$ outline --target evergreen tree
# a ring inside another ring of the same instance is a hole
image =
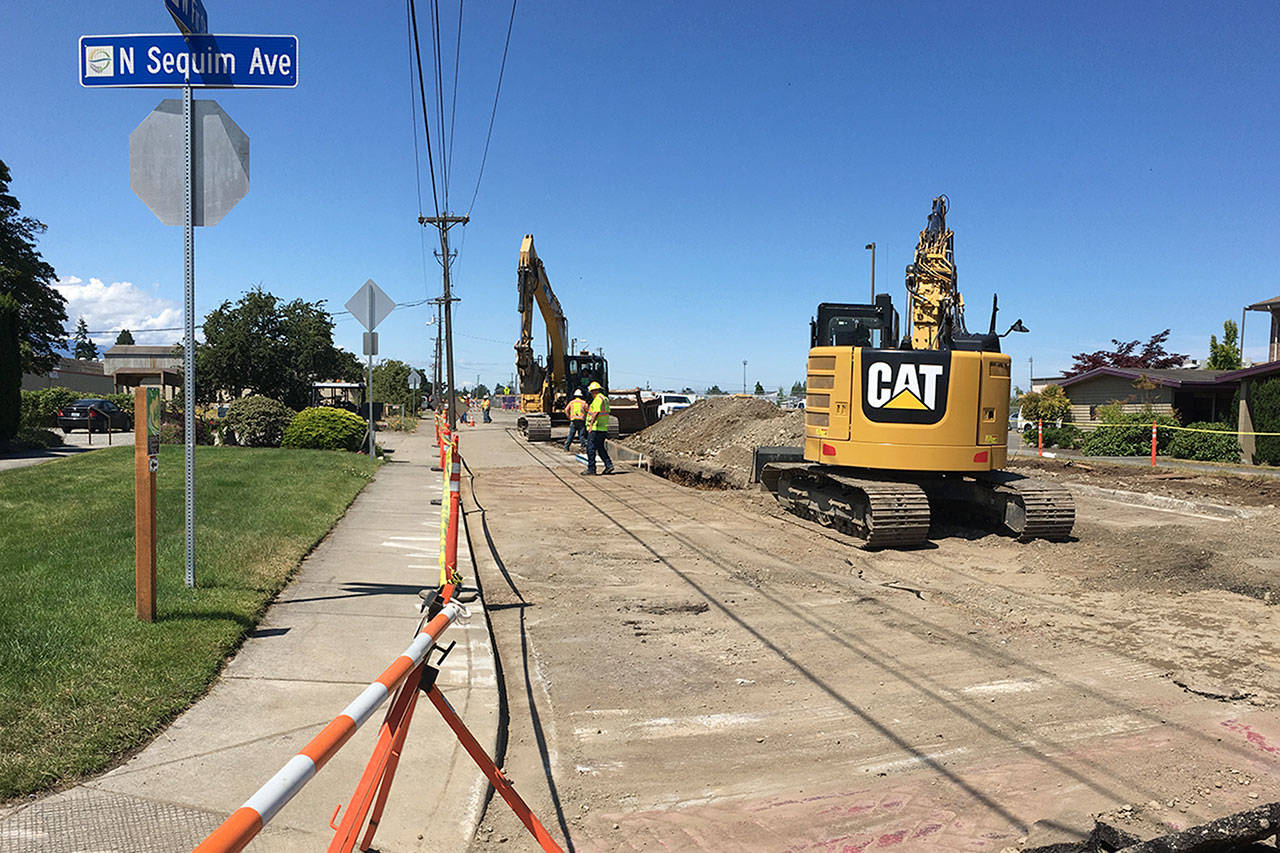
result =
[[[21,204],[8,192],[11,175],[6,164],[0,160],[0,295],[11,296],[17,306],[16,330],[20,354],[21,372],[44,374],[57,365],[59,356],[56,350],[66,346],[64,326],[67,320],[64,297],[52,286],[57,277],[52,267],[42,259],[35,245],[35,238],[46,230],[46,226],[34,219],[20,215]]]
[[[1219,343],[1216,335],[1211,335],[1209,348],[1208,369],[1223,370],[1234,370],[1242,367],[1242,355],[1238,343],[1238,328],[1233,320],[1227,319],[1223,325],[1223,341]]]
[[[118,345],[134,345],[135,342],[134,338],[129,329],[122,329],[118,335],[115,343]]]
[[[754,394],[758,395],[762,395],[766,392],[762,385],[759,381],[756,381],[754,389]]]
[[[0,444],[16,436],[20,424],[21,412],[21,381],[22,373],[19,340],[19,306],[14,298],[6,294],[0,294]]]
[[[76,360],[90,360],[97,359],[99,354],[96,345],[89,336],[89,332],[85,319],[81,316],[78,321],[74,334],[73,356]]]

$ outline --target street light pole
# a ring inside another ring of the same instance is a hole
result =
[[[875,266],[876,244],[874,241],[865,246],[866,249],[871,251],[871,300],[874,304],[876,291],[875,282]]]
[[[742,363],[743,365],[743,394],[746,394],[747,388],[747,366],[748,362],[744,359]]]

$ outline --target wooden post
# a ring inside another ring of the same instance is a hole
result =
[[[151,457],[148,452],[147,387],[136,387],[134,394],[135,481],[135,556],[136,616],[141,621],[154,622],[156,615],[156,568],[157,558],[156,535],[156,475],[151,466]]]

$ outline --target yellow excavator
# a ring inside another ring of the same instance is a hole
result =
[[[946,225],[948,198],[936,197],[926,227],[920,234],[913,263],[906,268],[909,331],[899,340],[899,317],[889,294],[877,294],[873,304],[821,303],[813,319],[807,368],[804,448],[760,448],[755,465],[760,481],[791,511],[864,539],[868,547],[907,547],[924,543],[934,518],[948,517],[990,525],[1023,538],[1065,539],[1075,523],[1073,498],[1063,487],[1006,472],[1011,359],[1000,351],[994,297],[989,332],[972,334],[966,328],[953,251],[954,234]],[[1006,333],[1026,330],[1019,319]]]
[[[574,354],[568,352],[567,319],[551,287],[544,266],[534,247],[533,235],[525,235],[521,245],[517,275],[521,324],[520,338],[515,346],[517,375],[520,388],[521,410],[517,424],[529,442],[550,440],[553,415],[559,420],[573,390],[581,389],[585,398],[590,399],[587,389],[591,382],[598,382],[608,392],[608,366],[605,357],[584,352]],[[546,327],[548,353],[545,366],[535,358],[533,350],[533,312],[536,303]],[[616,426],[610,428],[616,436]]]

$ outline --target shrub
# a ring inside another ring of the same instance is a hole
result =
[[[185,444],[185,419],[182,415],[175,418],[166,415],[161,422],[161,444]],[[213,429],[211,421],[197,416],[194,420],[195,426],[195,444],[200,445],[213,445]]]
[[[1043,441],[1046,448],[1055,446],[1065,449],[1075,449],[1079,447],[1083,438],[1083,433],[1078,427],[1072,424],[1064,424],[1060,427],[1047,425],[1043,429]],[[1038,446],[1039,436],[1037,426],[1034,422],[1024,427],[1023,440],[1027,446]]]
[[[13,445],[19,447],[42,449],[60,446],[63,442],[57,434],[49,430],[30,427],[22,427],[12,441]]]
[[[1102,416],[1102,423],[1084,437],[1080,448],[1086,456],[1140,456],[1149,454],[1151,445],[1151,425],[1153,421],[1162,426],[1177,426],[1179,421],[1171,415],[1155,413],[1149,409],[1137,412],[1121,412],[1119,405],[1100,407],[1098,411]],[[1157,430],[1157,452],[1163,454],[1167,453],[1175,431],[1171,430]]]
[[[1195,432],[1173,431],[1174,435],[1169,447],[1169,454],[1176,458],[1207,461],[1230,462],[1239,462],[1240,450],[1237,436],[1228,425],[1220,423],[1196,422],[1187,425],[1189,429],[1211,430],[1215,432]]]
[[[1018,401],[1021,417],[1030,420],[1058,421],[1070,415],[1071,403],[1060,386],[1050,384],[1040,392],[1028,392],[1019,396]]]
[[[235,400],[230,406],[225,419],[226,430],[223,435],[229,442],[248,447],[279,447],[284,433],[291,423],[296,413],[282,403],[262,395],[252,395]]]
[[[305,409],[295,415],[283,434],[282,447],[356,451],[360,450],[366,435],[366,422],[357,415],[335,407],[315,407]]]
[[[52,387],[22,392],[21,428],[44,429],[56,427],[56,414],[59,409],[87,396],[92,397],[93,395],[62,387]]]
[[[130,392],[117,393],[104,395],[101,398],[111,402],[119,408],[132,416],[134,412],[134,394]]]
[[[1254,432],[1280,432],[1280,376],[1260,382],[1252,391],[1251,398]],[[1256,441],[1256,458],[1261,464],[1280,465],[1280,436],[1257,436]]]

